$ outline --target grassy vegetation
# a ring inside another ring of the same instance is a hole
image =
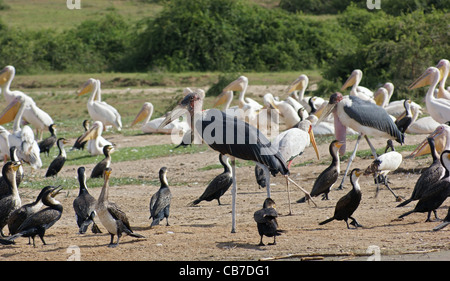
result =
[[[153,17],[161,11],[162,7],[160,4],[137,0],[128,1],[116,0],[81,0],[81,9],[75,9],[71,10],[67,8],[66,1],[51,0],[41,1],[17,0],[13,1],[7,1],[8,9],[0,11],[0,16],[7,25],[11,27],[16,27],[25,28],[36,31],[44,29],[51,29],[56,31],[60,31],[72,28],[77,25],[86,20],[94,20],[99,18],[110,12],[115,12],[132,22],[149,17]]]

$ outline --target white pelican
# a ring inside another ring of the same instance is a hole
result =
[[[436,121],[430,116],[426,116],[418,119],[410,125],[406,131],[406,133],[411,134],[430,134],[441,124]],[[412,113],[415,110],[412,106]]]
[[[275,100],[275,99],[271,93],[268,93],[264,95],[264,101],[267,102],[266,106],[273,106],[279,113],[283,119],[287,128],[291,128],[293,127],[301,121],[301,119],[298,113],[288,102],[284,101],[279,101]]]
[[[341,89],[342,90],[344,90],[350,86],[352,86],[351,90],[350,91],[350,95],[356,96],[364,100],[369,100],[373,102],[373,99],[374,95],[372,91],[365,87],[359,85],[363,75],[363,72],[359,69],[355,69],[343,85]]]
[[[10,147],[15,146],[17,149],[17,155],[20,160],[29,164],[34,169],[38,169],[42,167],[42,162],[40,156],[40,152],[39,147],[34,137],[33,130],[27,125],[20,127],[22,121],[22,117],[28,102],[23,96],[17,96],[0,114],[0,124],[4,124],[9,122],[14,119],[13,128],[12,133],[8,135],[8,142]]]
[[[426,105],[427,111],[434,120],[442,124],[450,120],[450,100],[442,98],[435,98],[434,93],[437,85],[442,77],[440,70],[434,67],[429,67],[414,83],[409,86],[409,89],[414,89],[428,85],[430,85],[426,95]]]
[[[416,157],[430,153],[431,151],[428,141],[428,137],[434,139],[435,143],[435,149],[439,154],[446,150],[450,150],[450,126],[445,124],[441,124],[430,134],[429,134],[427,138],[418,145],[416,149],[412,152],[410,156]]]
[[[310,99],[312,99],[312,97],[304,97],[305,92],[307,88],[309,82],[309,78],[306,75],[302,74],[294,81],[290,84],[288,90],[288,94],[300,103],[307,111],[311,113],[312,109],[309,103],[310,103]],[[320,97],[316,97],[313,101],[315,108],[319,108],[324,103],[324,99]],[[290,102],[287,98],[286,101]]]
[[[112,146],[113,144],[105,139],[101,136],[103,129],[103,123],[100,121],[95,121],[89,130],[88,130],[81,136],[80,137],[79,142],[81,143],[85,141],[88,141],[87,145],[87,149],[90,154],[93,155],[103,155],[103,147],[106,145],[110,145]]]
[[[336,139],[344,143],[340,150],[341,155],[345,152],[346,128],[350,127],[360,134],[356,142],[355,148],[349,160],[340,188],[342,187],[351,164],[355,156],[361,137],[364,136],[372,151],[374,158],[377,158],[376,150],[370,142],[368,136],[382,137],[388,139],[394,139],[402,145],[404,142],[404,135],[399,130],[390,116],[384,109],[369,101],[365,101],[353,95],[345,96],[338,92],[331,95],[329,102],[317,123],[320,124],[321,120],[325,118],[332,112],[334,116],[335,133]]]
[[[160,129],[158,127],[166,117],[157,118],[150,121],[152,115],[154,110],[153,104],[149,102],[145,102],[137,115],[131,125],[131,127],[140,122],[144,121],[141,128],[144,133],[158,133],[169,134],[183,132],[181,133],[186,133],[190,128],[187,122],[183,120],[175,120],[171,123]]]
[[[5,162],[10,158],[9,143],[8,139],[10,134],[8,130],[7,130],[2,126],[0,126],[0,151],[1,155],[3,158],[4,162]]]
[[[450,64],[449,60],[445,59],[441,59],[436,66],[441,72],[442,78],[440,79],[442,79],[437,90],[437,98],[441,98],[450,99],[450,91],[447,89],[445,89],[445,85],[447,78],[450,74]]]
[[[81,96],[85,94],[90,93],[90,97],[88,100],[87,105],[88,111],[91,117],[95,121],[101,121],[105,128],[110,125],[114,127],[119,131],[120,131],[122,127],[121,117],[116,109],[105,102],[101,101],[100,81],[96,79],[90,78],[82,87],[77,95]]]
[[[27,122],[31,124],[35,129],[39,140],[41,140],[43,133],[53,122],[52,118],[44,111],[37,106],[33,99],[24,93],[20,91],[11,91],[10,88],[11,83],[15,76],[15,68],[9,65],[4,68],[0,73],[0,86],[6,101],[8,104],[12,102],[16,96],[22,96],[26,102],[26,107],[23,114],[22,119]]]

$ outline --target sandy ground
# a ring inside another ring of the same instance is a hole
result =
[[[285,180],[280,176],[272,178],[272,197],[277,204],[277,209],[280,214],[279,225],[286,232],[277,238],[277,246],[258,246],[259,238],[252,213],[261,208],[267,192],[258,188],[254,178],[253,166],[237,168],[238,188],[237,211],[237,233],[231,233],[231,195],[229,191],[221,198],[223,205],[218,206],[217,202],[203,202],[194,208],[186,205],[201,194],[209,181],[223,170],[217,169],[202,171],[197,168],[218,163],[218,154],[210,149],[202,153],[144,160],[137,162],[112,163],[112,177],[128,176],[157,178],[159,169],[163,166],[168,167],[168,178],[173,196],[169,221],[170,227],[163,224],[150,229],[149,210],[150,197],[160,187],[135,185],[110,187],[110,200],[118,204],[127,215],[134,231],[147,237],[143,240],[125,236],[117,248],[108,248],[110,237],[101,223],[102,234],[78,234],[72,203],[78,193],[76,187],[57,196],[65,208],[62,217],[44,236],[48,244],[44,246],[38,238],[34,249],[25,237],[17,239],[15,245],[1,246],[0,259],[12,261],[37,260],[50,261],[78,260],[89,261],[219,261],[248,261],[277,259],[296,260],[306,259],[345,260],[365,260],[369,259],[394,260],[450,260],[449,227],[437,232],[431,231],[439,222],[425,222],[426,214],[413,214],[401,220],[395,220],[398,216],[414,207],[414,202],[402,208],[394,208],[398,203],[387,189],[383,188],[375,199],[375,186],[371,175],[360,179],[363,194],[362,203],[353,215],[365,227],[357,229],[347,229],[344,221],[334,221],[322,226],[317,224],[332,215],[337,200],[349,191],[351,186],[347,179],[344,191],[333,188],[329,195],[330,200],[325,201],[315,198],[317,205],[294,202],[304,194],[296,187],[291,185],[292,215],[288,216],[288,204]],[[321,160],[316,159],[312,147],[307,148],[304,154],[294,161],[291,171],[292,178],[307,190],[311,190],[314,180],[329,164],[328,144],[319,145]],[[430,164],[431,157],[418,160],[405,158],[400,170],[390,175],[391,186],[398,195],[409,198],[421,170]],[[150,143],[162,143],[170,141],[169,137],[161,135],[141,135],[126,137],[114,136],[118,148],[144,140]],[[22,203],[33,201],[39,191],[21,187]],[[366,168],[372,160],[357,158],[352,167]],[[407,144],[418,144],[425,136],[420,135],[407,137]],[[76,177],[76,166],[66,166],[62,174]],[[438,211],[440,218],[445,217],[450,201],[446,200]],[[91,188],[90,193],[97,198],[102,188]],[[383,139],[372,139],[377,147],[385,146]],[[294,165],[313,159],[313,164],[294,167]],[[368,149],[367,143],[362,142],[359,149]],[[95,164],[86,165],[88,175]],[[342,174],[348,162],[341,162]],[[264,237],[264,243],[272,242],[272,238]],[[350,142],[348,148],[353,148],[354,142]],[[186,185],[175,184],[183,182],[190,183]]]

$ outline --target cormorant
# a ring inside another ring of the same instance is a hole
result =
[[[278,229],[278,225],[277,220],[278,214],[275,208],[275,202],[270,198],[266,198],[263,204],[263,208],[259,210],[254,213],[254,220],[256,221],[257,225],[258,232],[260,236],[260,241],[259,246],[264,246],[263,240],[263,236],[274,237],[273,243],[269,243],[269,245],[276,245],[276,236],[280,236],[282,231]]]
[[[323,225],[330,222],[334,220],[343,220],[347,223],[347,228],[350,229],[348,222],[349,217],[353,221],[349,224],[353,224],[356,228],[361,226],[352,215],[359,205],[361,200],[362,195],[359,183],[358,181],[360,176],[363,174],[363,171],[357,168],[356,168],[351,171],[350,180],[353,187],[348,193],[339,199],[336,205],[334,215],[330,218],[319,223],[319,225]]]
[[[202,201],[211,201],[215,199],[217,200],[219,205],[221,205],[220,201],[220,197],[227,191],[232,184],[231,166],[228,161],[229,161],[229,157],[225,155],[219,154],[219,160],[223,167],[224,167],[224,171],[220,174],[215,177],[208,185],[202,195],[191,203],[190,206],[198,205]]]
[[[105,145],[103,148],[103,153],[105,157],[105,158],[98,163],[96,165],[93,169],[90,176],[92,178],[98,178],[102,177],[105,169],[110,167],[111,161],[111,154],[114,150],[114,147],[111,145]]]
[[[93,196],[89,194],[86,184],[85,167],[79,167],[77,171],[78,175],[79,187],[79,193],[77,197],[73,200],[73,206],[75,213],[77,224],[79,228],[79,233],[81,234],[85,233],[89,225],[93,223],[92,227],[91,229],[93,233],[102,233],[94,221],[95,213],[95,207],[97,200]]]
[[[414,209],[403,214],[398,217],[402,218],[413,213],[419,212],[423,213],[428,211],[426,222],[432,221],[430,218],[432,211],[434,214],[436,219],[438,219],[436,209],[440,207],[450,194],[450,176],[449,172],[450,164],[450,150],[446,150],[441,154],[440,158],[442,166],[445,168],[445,172],[444,177],[432,185],[423,195],[419,200]]]
[[[449,206],[448,212],[442,223],[437,226],[434,229],[433,227],[433,231],[437,231],[445,227],[450,224],[450,208]]]
[[[0,199],[11,194],[11,190],[3,177],[0,177]],[[22,165],[20,165],[20,166],[16,172],[16,184],[18,188],[24,176],[24,173]],[[10,147],[10,156],[11,162],[20,162],[16,154],[17,150],[15,146],[11,146],[13,147]]]
[[[159,190],[151,197],[150,204],[150,215],[149,219],[152,218],[153,220],[150,227],[155,226],[153,225],[158,225],[161,220],[165,217],[166,219],[166,225],[169,226],[168,218],[170,210],[170,206],[172,195],[169,188],[167,180],[167,167],[162,167],[159,172],[159,177],[161,185]]]
[[[33,245],[35,248],[35,236],[38,235],[44,245],[47,245],[44,239],[45,232],[58,221],[61,217],[63,211],[63,207],[61,203],[54,198],[62,189],[60,186],[56,187],[53,186],[49,192],[42,199],[43,204],[47,207],[33,214],[26,219],[17,230],[17,233],[5,239],[0,239],[0,244],[15,244],[14,240],[19,237],[31,237],[33,241]]]
[[[0,199],[0,236],[4,237],[3,229],[6,224],[7,226],[7,221],[11,213],[17,209],[21,207],[21,201],[17,187],[16,180],[16,172],[20,165],[20,162],[12,162],[8,161],[3,167],[2,170],[2,174],[5,181],[9,190],[8,195]]]
[[[79,136],[70,150],[78,149],[79,150],[84,150],[84,148],[87,142],[88,142],[87,140],[82,142],[79,141],[83,135],[82,135],[80,136]],[[86,133],[89,129],[89,120],[84,120],[82,124],[83,124],[83,127],[85,130]]]
[[[40,210],[43,205],[42,199],[54,190],[54,186],[47,186],[42,188],[35,201],[21,206],[20,208],[11,213],[9,217],[7,222],[10,235],[13,235],[17,233],[19,228],[26,219]],[[31,244],[30,236],[29,238],[29,244]]]
[[[51,124],[48,128],[51,134],[49,137],[41,141],[38,145],[39,145],[40,153],[41,153],[45,152],[49,157],[49,153],[51,149],[55,144],[57,140],[56,132],[56,128],[55,124]]]
[[[321,194],[323,194],[322,200],[328,200],[328,194],[331,188],[336,182],[340,173],[340,162],[338,152],[343,143],[338,141],[339,140],[335,140],[330,143],[329,148],[330,155],[332,156],[332,161],[329,167],[326,168],[318,177],[315,181],[312,189],[310,195],[312,197],[318,196]],[[297,201],[297,203],[301,203],[306,202],[306,196]]]
[[[109,180],[111,172],[111,168],[107,168],[104,173],[104,184],[97,202],[95,210],[103,226],[107,229],[110,234],[111,238],[110,243],[107,247],[115,247],[119,245],[119,240],[123,233],[138,238],[144,238],[144,236],[133,232],[131,228],[127,217],[125,213],[119,209],[119,207],[115,203],[108,201],[109,184]],[[117,235],[117,242],[113,245],[113,240],[115,235]]]
[[[395,124],[399,130],[403,133],[405,133],[408,128],[411,124],[413,119],[411,112],[411,100],[405,99],[403,104],[405,109],[405,113],[400,116],[395,122]]]
[[[63,138],[59,138],[57,142],[57,145],[59,149],[59,155],[51,162],[45,175],[45,177],[56,176],[60,171],[64,165],[67,156],[63,145],[69,142],[67,140]]]
[[[413,201],[418,200],[422,197],[425,192],[435,183],[442,178],[445,173],[445,169],[442,165],[438,154],[435,148],[435,143],[433,138],[427,138],[428,143],[430,147],[431,154],[433,161],[431,165],[425,170],[421,174],[415,185],[412,193],[410,198],[396,206],[401,207],[406,205]]]

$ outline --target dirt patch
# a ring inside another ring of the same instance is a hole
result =
[[[277,238],[277,246],[258,246],[259,237],[252,214],[261,207],[267,192],[258,188],[254,178],[253,167],[237,167],[238,188],[237,209],[237,233],[231,233],[231,196],[229,190],[221,199],[223,206],[218,206],[216,201],[202,203],[195,208],[186,205],[198,197],[212,178],[221,172],[221,168],[204,171],[198,168],[218,163],[218,154],[210,149],[202,153],[116,163],[112,164],[112,177],[130,176],[158,178],[159,167],[168,166],[168,178],[173,196],[169,221],[170,227],[163,224],[150,229],[149,212],[150,196],[157,191],[158,186],[127,185],[118,187],[112,185],[109,199],[119,205],[126,213],[135,232],[145,235],[145,239],[123,237],[118,248],[108,248],[109,236],[103,226],[99,224],[104,234],[78,234],[72,203],[79,191],[75,188],[58,196],[64,207],[63,217],[45,234],[48,245],[44,246],[37,239],[37,248],[27,245],[28,239],[18,238],[15,245],[1,247],[0,255],[2,260],[45,260],[58,261],[78,257],[82,260],[124,260],[128,261],[155,260],[173,261],[178,260],[256,260],[294,255],[291,259],[297,260],[304,256],[331,256],[336,259],[365,259],[371,255],[365,253],[371,245],[379,248],[381,260],[403,254],[422,253],[423,260],[428,258],[426,253],[437,252],[441,259],[448,260],[450,247],[448,236],[450,228],[435,232],[431,229],[439,223],[425,222],[426,214],[413,214],[399,221],[395,218],[414,207],[414,202],[403,208],[394,208],[398,204],[388,189],[382,188],[375,199],[375,186],[371,175],[360,179],[363,194],[362,203],[353,216],[365,227],[354,230],[347,229],[343,221],[335,221],[319,227],[319,222],[332,215],[336,201],[351,189],[350,184],[347,180],[344,191],[333,189],[329,195],[330,200],[325,201],[315,198],[317,205],[292,203],[293,215],[287,217],[288,203],[284,177],[272,178],[272,196],[280,213],[279,226],[286,232]],[[315,179],[329,163],[328,144],[321,144],[319,148],[322,159],[318,161],[311,146],[300,158],[295,160],[291,169],[292,178],[304,188],[310,190]],[[399,195],[408,199],[421,170],[430,164],[430,159],[421,159],[404,159],[401,171],[390,174],[391,187]],[[152,144],[169,142],[170,137],[158,135],[124,136],[114,135],[114,141],[120,146],[136,145],[145,141]],[[39,191],[21,187],[22,203],[33,201]],[[366,168],[372,160],[357,158],[352,167]],[[304,195],[298,188],[291,186],[291,198],[293,202]],[[76,177],[76,166],[67,166],[61,175]],[[425,136],[408,136],[406,144],[418,144]],[[448,199],[437,212],[442,219],[446,214],[450,203]],[[373,139],[376,148],[385,146],[384,140]],[[91,188],[90,193],[97,198],[101,188]],[[301,166],[294,165],[312,160],[312,164]],[[88,174],[96,163],[86,165]],[[359,149],[368,149],[367,143],[362,142]],[[343,171],[348,163],[344,161],[341,165]],[[353,149],[354,142],[349,142],[348,148]],[[265,243],[271,242],[272,238],[264,238]]]

